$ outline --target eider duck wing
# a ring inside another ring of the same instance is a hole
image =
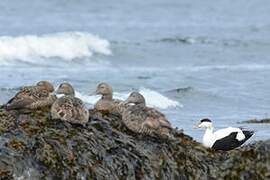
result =
[[[38,101],[34,102],[31,104],[30,104],[28,108],[33,110],[36,109],[44,107],[48,107],[52,106],[52,104],[56,101],[57,97],[55,95],[51,95],[51,96],[44,98]]]
[[[26,96],[29,96],[30,93],[32,88],[34,87],[32,86],[24,86],[26,87],[21,87],[19,91],[6,103],[6,105],[10,104],[14,101],[18,100],[19,99]]]
[[[216,140],[212,146],[213,149],[218,150],[228,151],[240,146],[245,142],[239,141],[236,139],[237,133],[238,132],[233,132],[228,135],[218,140]]]
[[[155,118],[153,119],[158,119],[158,120],[160,124],[160,126],[164,127],[171,128],[171,124],[170,123],[166,118],[164,114],[160,112],[153,108],[146,107],[147,112],[149,116]]]
[[[171,128],[171,123],[165,118],[159,118],[159,121],[162,127],[166,127],[171,129],[172,127]]]
[[[84,124],[88,122],[89,118],[89,111],[86,109],[84,104],[82,100],[78,98],[74,97],[73,98],[73,108],[72,113],[73,113],[72,115],[73,123]]]
[[[59,119],[61,120],[71,122],[69,123],[83,124],[87,123],[89,118],[89,114],[88,110],[84,108],[84,106],[83,102],[79,99],[75,97],[68,96],[64,96],[55,101],[55,102],[52,106],[51,110],[52,118],[55,119]]]
[[[164,117],[166,116],[162,113],[153,108],[147,107],[145,107],[145,109],[147,113],[148,114],[154,117]]]
[[[250,138],[254,133],[253,131],[249,131],[247,130],[243,131],[239,128],[234,128],[231,127],[223,129],[217,131],[214,133],[215,141],[212,147],[213,149],[220,150],[224,150],[226,151],[231,150],[240,146]]]
[[[151,117],[147,117],[145,121],[143,122],[143,126],[146,126],[152,129],[158,129],[160,126],[160,121],[159,123],[158,119]]]
[[[30,108],[26,106],[28,106],[33,103],[37,100],[39,96],[38,94],[40,90],[38,87],[34,86],[25,86],[27,87],[23,87],[19,90],[20,91],[16,93],[14,97],[9,100],[4,106],[7,110],[12,110],[19,109]]]
[[[142,126],[145,132],[145,133],[150,134],[154,133],[159,135],[164,136],[168,138],[170,137],[170,133],[171,127],[169,123],[167,123],[167,120],[161,117],[162,118],[147,117],[145,121],[143,122]]]
[[[9,110],[24,109],[31,105],[34,101],[32,98],[20,98],[22,99],[13,98],[12,101],[7,104],[6,105],[6,109]]]
[[[72,105],[70,101],[65,97],[66,96],[62,97],[56,100],[53,104],[51,108],[51,111],[52,119],[60,119],[66,121],[72,117],[71,113],[71,109]]]
[[[237,140],[241,141],[242,140],[246,137],[245,136],[242,131],[241,129],[232,127],[228,127],[228,128],[221,129],[213,133],[215,140],[218,140],[230,135],[232,132],[236,132],[236,136]]]
[[[245,129],[244,128],[240,128],[244,135],[245,135],[245,140],[244,138],[245,141],[249,139],[254,133],[254,131]]]

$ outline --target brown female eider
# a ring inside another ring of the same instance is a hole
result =
[[[26,86],[21,88],[17,94],[4,105],[5,109],[8,110],[19,110],[24,111],[35,110],[40,109],[46,107],[50,107],[56,99],[57,98],[53,95],[50,94],[55,90],[53,86],[50,82],[46,81],[41,81],[36,84],[37,85],[31,86]]]
[[[59,87],[56,93],[59,94],[63,94],[64,96],[57,99],[54,103],[51,108],[51,115],[52,119],[59,119],[63,121],[65,121],[76,124],[84,124],[88,122],[89,118],[89,111],[84,107],[84,103],[80,99],[75,97],[75,92],[73,87],[68,83],[62,83]]]
[[[101,83],[97,86],[95,94],[97,95],[101,95],[102,96],[100,100],[98,100],[94,107],[94,110],[98,111],[105,114],[112,113],[118,113],[117,107],[118,105],[121,101],[116,99],[113,99],[113,92],[112,88],[109,84],[105,83]]]
[[[145,99],[140,93],[136,92],[132,92],[128,98],[124,103],[129,105],[123,111],[122,115],[122,119],[125,125],[131,130],[135,132],[149,135],[153,135],[155,134],[163,136],[170,137],[171,126],[170,122],[166,119],[165,115],[158,111],[153,108],[147,107],[146,104]]]

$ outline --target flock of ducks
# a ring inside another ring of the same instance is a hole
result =
[[[6,103],[3,107],[8,111],[17,111],[20,113],[24,113],[46,108],[50,110],[51,119],[57,119],[75,124],[86,124],[89,120],[89,111],[85,106],[82,100],[76,97],[75,96],[75,91],[71,84],[67,83],[67,82],[60,84],[56,91],[51,83],[47,81],[40,81],[35,85],[22,87],[17,94]],[[113,98],[113,89],[108,83],[99,83],[96,88],[95,95],[101,95],[101,97],[94,106],[94,110],[104,114],[119,114],[122,118],[123,122],[127,128],[136,133],[148,135],[158,135],[170,138],[172,127],[170,123],[166,118],[164,114],[153,108],[147,107],[145,99],[139,92],[132,92],[125,101],[118,100]],[[246,130],[239,128],[228,127],[214,132],[212,123],[210,119],[202,119],[197,127],[206,129],[203,139],[203,145],[208,148],[227,151],[239,147],[253,135],[253,131]]]
[[[67,83],[67,82],[60,84],[56,91],[51,83],[47,81],[40,81],[35,85],[22,87],[16,95],[3,106],[7,111],[15,110],[21,113],[34,111],[39,109],[50,108],[50,113],[51,119],[57,119],[75,124],[81,124],[83,125],[87,123],[89,119],[89,111],[85,106],[82,100],[76,97],[75,96],[75,91],[71,84]],[[132,92],[125,102],[114,98],[113,97],[113,89],[108,83],[99,83],[94,94],[101,95],[101,97],[94,106],[94,110],[102,113],[103,114],[117,114],[121,115],[123,123],[125,124],[127,128],[136,133],[151,135],[158,134],[170,137],[171,123],[166,119],[164,114],[152,108],[146,106],[145,99],[139,92]]]

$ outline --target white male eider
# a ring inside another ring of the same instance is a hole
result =
[[[218,130],[218,131],[213,132],[214,128],[212,123],[210,119],[202,119],[198,125],[197,124],[196,128],[206,128],[205,135],[204,133],[203,140],[203,145],[208,148],[211,148],[215,150],[219,150],[228,151],[236,148],[240,146],[248,140],[254,133],[254,131],[246,130],[239,128],[230,127]]]

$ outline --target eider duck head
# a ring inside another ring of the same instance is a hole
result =
[[[75,91],[71,84],[70,84],[66,82],[61,84],[60,85],[57,90],[56,93],[56,94],[61,95],[61,94],[64,95],[75,96]]]
[[[102,82],[103,83],[99,83],[97,86],[95,93],[97,95],[102,95],[103,97],[107,97],[112,98],[113,90],[111,86],[109,84]]]
[[[144,99],[143,95],[138,92],[132,92],[129,96],[125,102],[127,104],[131,104],[145,106],[146,102],[145,101],[145,97]]]
[[[53,92],[54,91],[54,87],[50,82],[46,81],[40,81],[35,85],[42,87],[44,87],[44,89],[50,92]]]
[[[209,129],[213,128],[213,125],[211,120],[207,118],[205,118],[201,120],[200,121],[195,127],[196,128],[204,128]]]

